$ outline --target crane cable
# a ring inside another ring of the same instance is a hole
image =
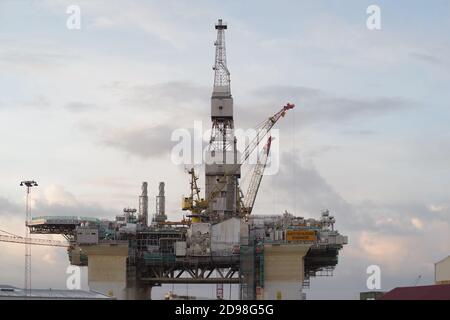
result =
[[[23,237],[6,231],[0,229],[0,232],[2,232],[10,235],[16,237]]]

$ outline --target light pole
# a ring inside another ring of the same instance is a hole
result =
[[[24,284],[24,288],[26,296],[31,296],[31,245],[29,235],[28,221],[31,220],[31,211],[30,196],[30,192],[32,187],[37,187],[38,185],[36,181],[21,181],[20,186],[26,186],[26,206],[25,229],[25,267]]]

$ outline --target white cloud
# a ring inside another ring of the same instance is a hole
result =
[[[179,26],[189,22],[192,25],[192,20],[200,17],[204,17],[212,11],[196,10],[193,6],[179,2],[169,1],[163,4],[157,1],[143,3],[140,1],[133,0],[127,1],[126,5],[122,5],[105,0],[97,1],[78,1],[80,7],[83,21],[87,21],[88,28],[113,29],[115,28],[125,30],[133,29],[142,31],[158,38],[178,49],[187,49],[192,41],[196,39],[201,30],[194,31],[188,28],[180,28]],[[46,0],[45,4],[56,13],[64,12],[64,9],[74,1],[69,0]]]
[[[371,232],[362,231],[356,240],[355,239],[361,250],[361,254],[366,256],[367,260],[375,262],[379,264],[384,264],[390,267],[400,268],[404,266],[403,263],[405,256],[408,251],[407,245],[403,236],[394,236],[396,235],[389,236],[382,234]]]
[[[101,28],[111,28],[117,25],[115,21],[107,17],[96,17],[98,18],[94,18],[94,20],[92,24],[88,27]]]
[[[449,207],[446,205],[434,204],[430,204],[429,207],[430,211],[437,213],[442,213],[448,211]]]
[[[44,263],[51,266],[56,264],[56,257],[51,254],[51,253],[48,252],[44,254],[41,259],[43,263]]]
[[[421,230],[423,229],[424,225],[424,224],[420,219],[416,218],[412,218],[411,221],[411,222],[416,229]]]
[[[74,195],[69,192],[67,192],[63,186],[51,185],[47,187],[46,187],[44,191],[44,199],[47,203],[48,205],[53,206],[51,205],[72,206],[77,205],[77,201]]]

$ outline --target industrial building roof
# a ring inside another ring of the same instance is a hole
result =
[[[450,300],[450,285],[431,285],[429,286],[401,287],[396,288],[385,294],[379,300]]]
[[[94,291],[74,290],[46,289],[31,289],[31,296],[26,296],[25,291],[22,289],[7,285],[0,285],[0,300],[10,299],[17,300],[27,299],[34,300],[83,300],[114,299],[110,297]]]

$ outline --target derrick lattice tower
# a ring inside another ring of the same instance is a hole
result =
[[[211,112],[212,130],[205,167],[205,188],[206,198],[209,198],[210,194],[219,190],[219,194],[208,205],[207,213],[212,220],[221,220],[228,217],[236,215],[239,210],[238,180],[240,177],[240,167],[236,147],[237,142],[234,133],[233,108],[233,99],[231,94],[230,79],[230,73],[227,67],[225,39],[225,30],[227,30],[227,26],[220,18],[214,28],[217,30],[217,38],[215,42],[215,62],[213,67],[214,73],[214,83],[211,101]]]

